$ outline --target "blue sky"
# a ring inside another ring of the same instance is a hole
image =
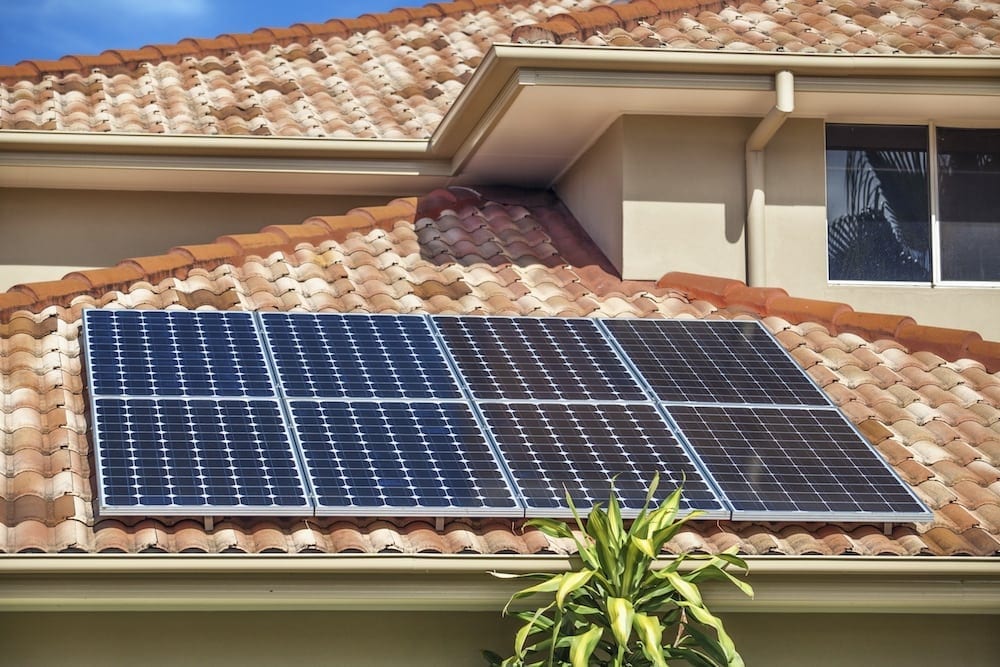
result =
[[[288,26],[297,22],[320,22],[332,18],[356,17],[362,13],[384,11],[401,6],[417,6],[425,4],[425,0],[240,0],[0,0],[0,64],[11,65],[26,59],[55,59],[68,54],[96,54],[111,48],[138,48],[147,44],[176,42],[185,37],[211,37],[228,32],[250,32],[259,27]]]

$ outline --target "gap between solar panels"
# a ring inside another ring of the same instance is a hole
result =
[[[459,316],[101,310],[87,309],[83,329],[101,514],[220,516],[235,515],[568,516],[567,491],[578,508],[606,499],[612,476],[627,517],[638,512],[654,473],[661,475],[660,499],[683,482],[685,511],[697,509],[719,519],[901,522],[929,520],[931,513],[758,322],[738,321],[617,320]]]

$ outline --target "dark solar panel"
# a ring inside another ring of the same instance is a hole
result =
[[[672,405],[669,410],[696,452],[733,506],[736,520],[814,518],[829,520],[902,520],[908,513],[913,520],[928,519],[930,514],[873,450],[837,411],[829,409]]]
[[[565,489],[582,511],[606,499],[612,476],[627,512],[639,509],[654,471],[662,473],[660,500],[685,479],[685,509],[706,509],[710,516],[728,516],[730,502],[736,519],[923,520],[931,515],[765,330],[755,322],[395,316],[90,309],[84,313],[84,335],[102,510],[128,514],[272,514],[522,515],[566,515]],[[272,368],[278,373],[281,392],[272,380]]]
[[[518,516],[522,513],[469,407],[465,403],[434,402],[292,401],[290,405],[294,427],[305,456],[306,467],[317,493],[319,513],[333,514],[370,513],[450,515],[488,514],[495,516]]]
[[[661,401],[670,402],[695,402],[826,406],[830,403],[766,330],[756,322],[646,319],[612,319],[602,321]]]
[[[453,374],[439,349],[426,319],[420,316],[409,316],[265,313],[262,317],[266,337],[274,358],[280,383],[286,396],[296,398],[376,398],[427,399],[461,398],[461,393]]]
[[[647,400],[642,389],[631,376],[593,320],[584,319],[469,317],[438,316],[433,319],[471,392],[476,400],[563,400],[640,401]]]
[[[125,514],[209,514],[245,512],[262,513],[300,513],[311,509],[288,440],[287,432],[278,402],[269,400],[108,398],[100,396],[94,400],[95,457],[98,463],[102,510]]]
[[[96,395],[262,397],[275,395],[251,313],[204,311],[153,311],[88,309],[84,312],[88,359],[91,376],[91,392]]]
[[[684,484],[683,510],[702,509],[719,516],[729,516],[678,443],[670,428],[653,406],[646,404],[583,404],[485,403],[480,405],[487,423],[519,490],[525,499],[529,516],[564,515],[569,509],[564,497],[568,491],[578,509],[585,513],[594,502],[605,502],[608,497],[611,478],[616,476],[615,487],[622,505],[634,514],[641,507],[654,473],[659,472],[662,477],[656,501],[662,500],[679,484]]]

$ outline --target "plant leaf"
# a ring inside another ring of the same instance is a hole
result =
[[[626,646],[630,637],[634,618],[634,609],[631,602],[623,598],[612,597],[607,599],[607,605],[608,619],[613,635],[620,646]]]
[[[555,597],[557,607],[561,610],[563,609],[566,596],[586,585],[594,575],[594,570],[585,569],[575,572],[565,573],[562,578],[562,582],[557,591]]]
[[[701,594],[696,585],[692,584],[677,573],[673,571],[665,571],[665,577],[670,584],[688,601],[700,607],[704,606]]]
[[[523,589],[514,593],[504,608],[505,615],[509,607],[515,600],[530,596],[536,593],[553,592],[558,590],[566,573],[552,576],[548,579],[540,583]]]
[[[654,559],[658,556],[653,549],[652,541],[647,538],[641,538],[637,536],[632,536],[630,539],[631,544],[633,545],[649,558]]]
[[[736,651],[731,638],[725,630],[720,620],[705,608],[688,602],[678,601],[677,605],[685,607],[698,622],[711,627],[715,630],[718,636],[718,644],[726,658],[726,666],[731,667],[744,667],[743,660]]]
[[[616,550],[620,550],[625,541],[623,525],[621,515],[620,506],[614,486],[615,478],[612,478],[609,496],[607,516],[607,527],[610,535],[616,547]]]
[[[602,628],[595,625],[591,625],[589,630],[579,635],[574,636],[571,641],[569,650],[570,660],[572,667],[586,667],[603,634]]]
[[[574,536],[565,522],[546,518],[535,518],[525,522],[525,527],[535,527],[547,535],[559,538],[569,538]]]
[[[644,655],[657,667],[667,667],[661,644],[663,628],[659,618],[642,613],[635,613],[633,624],[641,641]]]

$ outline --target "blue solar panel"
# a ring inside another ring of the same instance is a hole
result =
[[[438,316],[433,319],[473,396],[476,400],[556,400],[645,401],[646,396],[592,319],[474,317]]]
[[[368,513],[451,515],[489,514],[495,516],[518,516],[522,513],[469,407],[465,403],[439,402],[291,401],[290,406],[295,430],[305,456],[305,463],[317,495],[318,513],[335,514]]]
[[[758,322],[648,319],[612,319],[602,321],[661,401],[829,406],[829,401],[794,362],[772,336]]]
[[[279,380],[286,396],[296,398],[345,398],[452,399],[461,397],[460,389],[434,338],[426,319],[419,316],[409,316],[264,313],[262,317],[266,336],[276,364]]]
[[[908,487],[901,483],[873,449],[857,435],[844,417],[834,410],[777,407],[689,406],[671,405],[669,411],[734,508],[735,520],[776,519],[903,520],[928,520],[930,514]]]
[[[88,360],[91,374],[91,393],[98,395],[220,397],[273,397],[274,391],[261,345],[250,313],[204,311],[153,311],[88,309],[84,313]]]
[[[271,400],[107,398],[94,399],[95,456],[98,463],[102,510],[119,513],[212,514],[251,511],[255,513],[300,513],[311,509],[291,450],[279,403]]]
[[[606,501],[612,477],[625,515],[634,514],[641,508],[654,473],[660,472],[661,484],[655,500],[662,500],[683,482],[682,510],[702,509],[712,516],[728,517],[728,513],[678,442],[670,427],[650,404],[481,403],[480,407],[492,434],[526,504],[529,516],[566,515],[570,511],[565,499],[567,491],[578,509],[587,510],[593,503]]]
[[[923,520],[931,515],[766,331],[754,322],[471,317],[109,310],[88,310],[83,317],[102,511],[137,514],[243,514],[565,515],[565,489],[580,509],[605,499],[612,476],[627,512],[639,509],[654,471],[662,473],[661,499],[684,478],[685,508],[738,519]]]

